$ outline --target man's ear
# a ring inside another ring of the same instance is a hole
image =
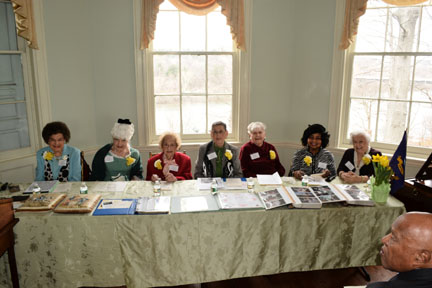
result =
[[[416,253],[415,260],[418,267],[419,268],[424,267],[424,265],[431,264],[432,264],[432,255],[431,251],[425,250],[421,250]]]

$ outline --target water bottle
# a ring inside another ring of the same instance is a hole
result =
[[[82,182],[80,188],[80,194],[88,194],[88,187],[87,187],[85,182]]]
[[[33,188],[33,195],[39,194],[41,193],[41,189],[38,184],[39,183],[34,183]]]
[[[218,191],[218,187],[216,179],[213,179],[211,185],[211,191],[212,195],[216,195]]]
[[[305,174],[302,178],[302,183],[301,181],[302,185],[303,186],[308,186],[308,176],[306,175]]]
[[[251,177],[250,176],[247,180],[247,184],[248,192],[253,192],[254,184],[254,179]]]
[[[155,197],[159,197],[161,194],[161,185],[160,180],[156,180],[154,183],[153,189],[154,195]]]

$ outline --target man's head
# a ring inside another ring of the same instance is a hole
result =
[[[392,226],[391,232],[382,238],[383,245],[380,254],[383,267],[390,270],[398,272],[405,272],[420,268],[432,268],[432,213],[413,212],[399,216],[395,221]]]
[[[216,147],[223,147],[226,137],[227,139],[228,133],[228,132],[226,128],[226,124],[224,122],[220,121],[219,121],[212,124],[211,135],[213,141]]]

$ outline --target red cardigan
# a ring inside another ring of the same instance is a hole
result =
[[[178,166],[178,171],[170,171],[178,180],[182,180],[193,179],[191,172],[191,158],[187,155],[182,153],[176,152],[174,156],[175,161]],[[148,160],[147,167],[147,173],[146,180],[151,180],[151,176],[154,174],[158,175],[162,180],[165,180],[165,176],[163,174],[162,170],[157,169],[154,164],[159,159],[163,168],[164,166],[163,157],[163,153],[159,153]]]

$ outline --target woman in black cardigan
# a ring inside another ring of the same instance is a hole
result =
[[[346,183],[366,183],[369,179],[370,176],[374,175],[374,170],[372,162],[372,155],[381,155],[381,152],[377,150],[370,147],[370,139],[369,135],[362,131],[357,131],[350,134],[351,140],[352,145],[353,143],[353,148],[347,149],[344,154],[341,160],[337,170],[338,176]]]

